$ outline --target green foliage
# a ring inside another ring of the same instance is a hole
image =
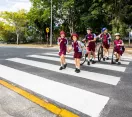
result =
[[[124,36],[128,35],[128,31],[132,26],[132,9],[131,0],[53,0],[53,31],[54,41],[56,41],[56,38],[59,33],[60,30],[65,30],[65,31],[69,37],[72,32],[77,32],[82,35],[86,34],[86,29],[87,27],[91,27],[95,33],[99,34],[101,30],[101,28],[106,27],[107,27],[112,34],[119,32]],[[27,12],[23,10],[16,12],[6,12],[2,13],[1,17],[3,17],[10,24],[3,25],[1,22],[0,25],[1,30],[0,37],[7,34],[8,33],[15,33],[20,35],[23,40],[26,38],[32,42],[38,41],[39,42],[46,42],[46,33],[45,31],[46,27],[50,27],[50,20],[51,0],[30,0],[32,4],[32,6],[29,12],[27,14]]]
[[[15,33],[17,37],[17,45],[19,42],[19,35],[20,37],[22,33],[23,35],[23,31],[24,33],[26,26],[27,21],[28,23],[27,17],[26,13],[27,14],[25,10],[21,10],[17,12],[12,12],[4,11],[6,12],[1,12],[1,16],[4,20],[5,22],[3,26],[3,32],[7,32],[4,34],[3,35],[4,37],[9,36],[5,34],[8,32],[9,32],[9,34]]]

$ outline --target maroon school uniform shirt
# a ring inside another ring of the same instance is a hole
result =
[[[124,42],[120,39],[118,40],[114,40],[114,44],[116,49],[121,49],[119,48],[123,46],[118,46],[118,44],[122,44]]]
[[[59,37],[58,39],[58,43],[60,43],[60,45],[59,52],[62,53],[66,54],[68,42],[67,38],[63,38]]]
[[[118,46],[118,44],[122,44],[124,42],[120,39],[118,40],[114,40],[114,44],[115,48],[114,46],[114,51],[120,54],[121,55],[122,55],[124,51],[123,48],[125,46]]]
[[[110,47],[110,45],[111,35],[108,33],[104,34],[100,34],[99,37],[100,38],[102,39],[103,45],[105,48],[109,49]]]
[[[77,42],[72,42],[72,47],[74,51],[74,58],[76,58],[80,59],[82,56],[82,50],[81,46],[82,46],[80,41],[75,41]]]
[[[87,41],[94,40],[95,37],[96,39],[96,35],[91,33],[92,34],[88,34],[85,36],[86,40]],[[92,48],[90,47],[95,47],[95,42],[89,42],[88,45],[88,47]]]
[[[81,42],[79,41],[75,41],[77,42],[72,42],[72,46],[75,53],[82,52],[81,46]]]
[[[95,42],[93,41],[94,42],[89,42],[87,46],[87,50],[90,51],[96,52],[95,51]],[[96,35],[91,33],[92,34],[87,34],[85,38],[86,38],[86,41],[94,40],[96,37]]]

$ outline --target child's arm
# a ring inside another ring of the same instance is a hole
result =
[[[122,44],[118,44],[118,46],[124,46],[124,42],[122,40]]]
[[[59,37],[58,39],[58,43],[59,47],[61,43],[62,41],[62,39],[61,41]]]
[[[66,43],[67,50],[68,54],[69,52],[68,40],[67,41],[67,45]]]
[[[70,53],[73,49],[73,44],[72,42],[72,46],[68,48],[68,49]]]
[[[87,34],[83,40],[82,38],[82,42],[86,42],[87,38]]]
[[[69,47],[68,50],[69,54],[72,50],[73,52],[73,48],[71,47]]]

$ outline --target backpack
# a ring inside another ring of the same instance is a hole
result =
[[[79,46],[78,50],[80,51],[77,52],[82,52],[82,47],[83,49],[84,45],[82,42],[78,41],[77,41]],[[75,42],[72,42],[72,46],[73,44]]]

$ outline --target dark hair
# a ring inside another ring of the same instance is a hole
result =
[[[87,30],[91,30],[92,32],[92,28],[90,27],[88,27]]]

